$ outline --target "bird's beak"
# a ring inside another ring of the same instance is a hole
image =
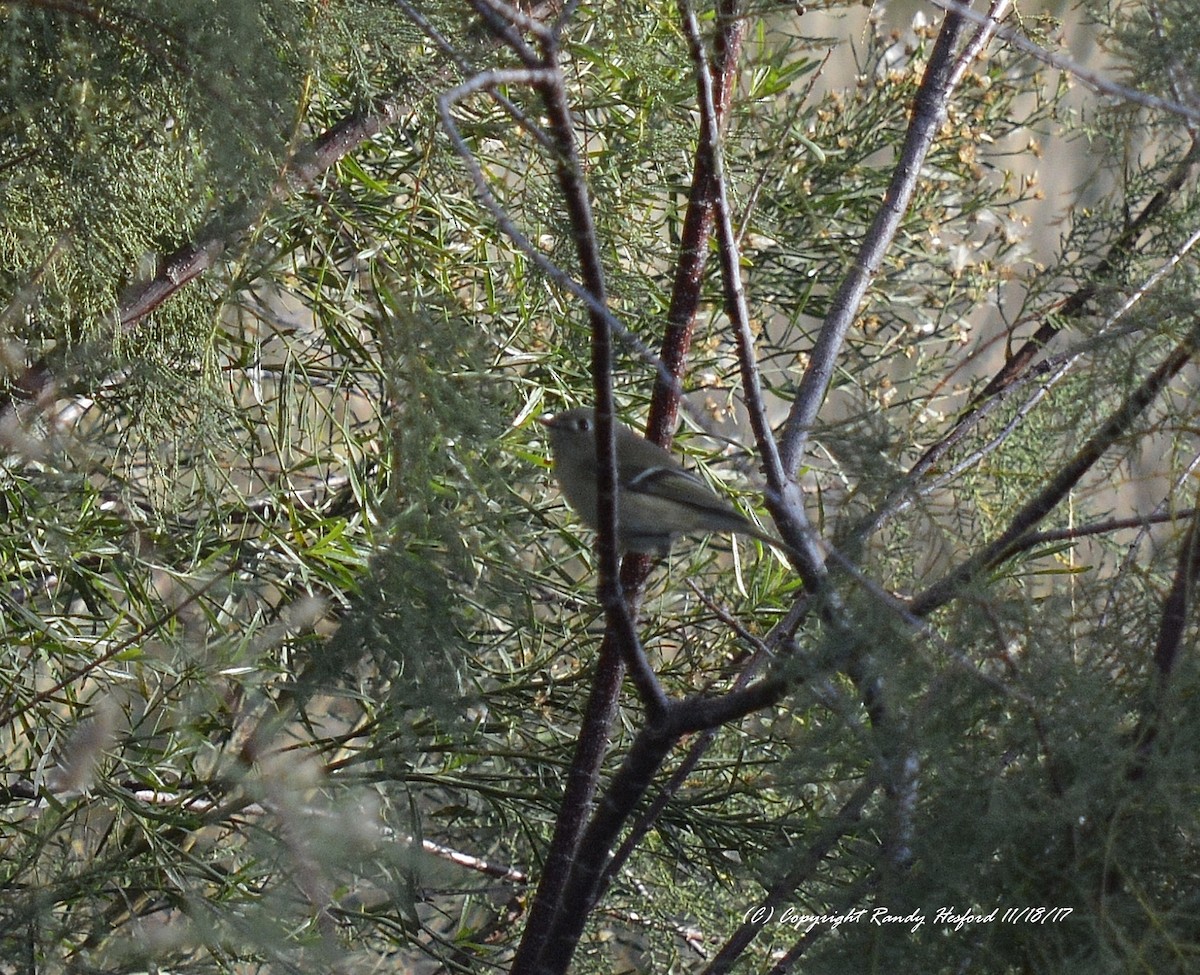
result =
[[[536,417],[536,422],[544,426],[549,427],[553,427],[553,415],[548,413]]]

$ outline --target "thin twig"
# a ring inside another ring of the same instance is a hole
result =
[[[1113,340],[1127,333],[1117,330],[1118,324],[1176,268],[1183,259],[1200,241],[1200,229],[1190,235],[1175,251],[1121,302],[1087,341],[1063,354],[1043,361],[1038,367],[1019,376],[1014,374],[1000,384],[994,378],[988,386],[996,385],[995,395],[982,396],[956,421],[949,433],[927,449],[902,478],[900,483],[875,510],[862,519],[847,535],[858,544],[875,532],[890,518],[903,511],[917,499],[936,491],[976,465],[1005,442],[1019,423],[1073,368],[1085,355],[1107,347]],[[1003,398],[1000,394],[1011,395],[1018,386],[1036,379],[1040,380],[1037,388],[996,436],[933,481],[921,481],[967,433],[998,409]],[[1006,363],[1002,375],[1010,367]]]
[[[715,119],[706,115],[701,118],[702,136],[693,156],[692,179],[681,229],[672,286],[659,358],[666,371],[676,377],[684,374],[694,332],[710,250],[709,245],[713,227],[715,187],[710,155],[705,148],[704,130],[715,124],[718,139],[729,115],[747,23],[743,13],[742,0],[718,0],[717,23],[713,45],[713,98]],[[654,442],[669,447],[673,436],[680,405],[679,384],[669,385],[660,377],[655,381],[647,424],[647,436]]]
[[[1133,528],[1145,528],[1150,525],[1166,523],[1191,518],[1197,513],[1197,509],[1189,508],[1174,512],[1163,511],[1146,515],[1111,519],[1063,529],[1032,533],[1023,538],[1017,550],[1027,550],[1035,546],[1063,541],[1072,541],[1087,537]]]
[[[395,0],[396,4],[405,14],[457,68],[462,77],[469,78],[479,73],[479,69],[460,54],[457,48],[429,19],[407,0]],[[545,148],[549,148],[551,144],[549,137],[537,123],[501,92],[493,89],[490,93],[492,97],[521,128],[528,133]]]
[[[1167,512],[1177,492],[1186,484],[1190,482],[1195,472],[1200,469],[1200,451],[1197,451],[1189,462],[1178,474],[1170,487],[1148,517],[1157,517]],[[1149,534],[1149,524],[1145,524],[1129,546],[1119,569],[1116,574],[1118,579],[1123,578],[1135,563],[1138,550]],[[1104,628],[1117,603],[1117,587],[1113,585],[1097,623],[1098,628]]]
[[[859,821],[867,804],[878,789],[880,784],[869,778],[863,781],[812,841],[794,866],[768,888],[764,897],[755,910],[747,911],[745,920],[730,936],[705,972],[714,974],[728,972],[732,965],[765,927],[764,920],[773,918],[774,910],[791,897],[798,888],[812,877],[837,844]],[[856,903],[863,892],[850,899],[847,907]]]
[[[1147,378],[1134,390],[1036,496],[1029,501],[1017,512],[1004,532],[914,599],[909,607],[916,616],[924,616],[947,602],[982,572],[995,566],[1017,551],[1032,528],[1048,515],[1109,448],[1128,432],[1133,423],[1195,354],[1200,337],[1200,321],[1196,321],[1185,337]]]
[[[1068,57],[1051,52],[1030,40],[1021,32],[1013,28],[993,24],[992,29],[999,39],[1044,63],[1072,75],[1093,91],[1144,107],[1177,115],[1193,123],[1200,123],[1200,107],[1188,106],[1177,101],[1145,93],[1108,79],[1098,71],[1087,68]],[[953,0],[930,0],[934,5],[977,24],[987,26],[990,15],[980,14],[970,9],[969,5]]]
[[[696,16],[687,0],[680,0],[679,6],[682,24],[694,65],[702,123],[700,151],[706,156],[713,181],[716,235],[718,240],[726,312],[735,328],[745,402],[768,483],[768,496],[777,527],[792,550],[798,570],[808,590],[829,598],[824,561],[813,529],[804,508],[802,492],[783,466],[774,434],[767,418],[740,266],[740,257],[728,197],[710,69]]]
[[[866,234],[849,273],[832,299],[829,312],[819,332],[785,426],[781,446],[783,468],[792,476],[800,467],[810,432],[827,393],[841,349],[869,286],[879,270],[914,194],[925,158],[947,114],[947,105],[959,68],[952,55],[967,27],[964,19],[954,13],[948,14],[931,53],[929,64],[915,100],[913,115],[892,179],[878,213]]]

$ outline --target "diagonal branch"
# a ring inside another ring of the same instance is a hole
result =
[[[693,176],[682,226],[672,290],[659,357],[662,365],[671,377],[683,376],[693,336],[714,221],[716,190],[716,174],[706,144],[719,139],[728,117],[747,21],[743,14],[743,0],[719,0],[711,70],[712,112],[702,112],[699,139],[693,162]],[[660,372],[655,384],[647,427],[647,437],[669,448],[677,416],[680,389],[677,384],[668,384]]]
[[[1008,10],[1008,0],[995,0],[986,22],[957,60],[952,54],[967,29],[967,21],[956,11],[948,12],[931,53],[928,67],[916,97],[912,117],[892,180],[881,207],[858,252],[853,267],[832,300],[830,310],[818,336],[787,421],[781,448],[783,467],[792,475],[799,469],[813,423],[826,396],[843,343],[870,284],[878,272],[912,198],[925,159],[945,119],[949,97],[963,70],[962,65],[970,62],[990,39],[998,18]]]
[[[226,250],[240,240],[267,205],[311,184],[327,169],[358,146],[394,125],[412,106],[399,98],[381,101],[373,110],[349,115],[297,152],[274,187],[267,201],[256,206],[241,205],[230,208],[204,225],[192,239],[164,258],[154,277],[129,291],[112,314],[114,327],[128,333],[135,331],[145,317],[188,283],[212,268]],[[0,417],[12,410],[15,399],[35,399],[53,383],[54,373],[48,360],[43,358],[29,365],[0,396]]]
[[[1194,125],[1200,122],[1200,107],[1187,105],[1177,100],[1162,98],[1116,82],[1098,72],[1062,55],[1056,54],[1033,42],[1016,29],[992,25],[993,32],[1004,42],[1049,65],[1072,75],[1092,90],[1133,104],[1179,116]],[[978,24],[988,26],[988,17],[972,11],[969,4],[951,0],[932,0],[934,5]]]
[[[1130,253],[1142,233],[1200,168],[1200,137],[1194,136],[1190,148],[1158,190],[1110,247],[1108,251],[1087,276],[1088,282],[1068,297],[1038,328],[1004,364],[976,397],[975,403],[985,401],[1012,385],[1028,368],[1039,352],[1069,323],[1083,316],[1101,291],[1103,283]]]
[[[705,975],[717,975],[730,971],[733,964],[766,926],[765,921],[774,920],[776,910],[787,901],[801,885],[812,877],[837,844],[860,820],[867,804],[878,789],[878,783],[866,778],[810,843],[795,865],[769,887],[764,898],[755,909],[746,912],[746,918],[727,940],[705,971]],[[846,908],[858,902],[863,890],[847,899]],[[811,930],[816,931],[822,926],[817,922]],[[825,926],[834,920],[830,917]]]
[[[1181,243],[1169,257],[1128,295],[1086,342],[1059,355],[1046,358],[1006,379],[991,396],[977,398],[975,404],[956,420],[950,430],[923,453],[878,507],[858,522],[846,535],[857,544],[879,529],[890,518],[906,509],[915,499],[931,493],[954,480],[1004,443],[1012,432],[1058,382],[1064,378],[1085,355],[1100,353],[1124,332],[1116,328],[1129,312],[1173,272],[1184,258],[1200,241],[1200,229]],[[1002,429],[987,443],[934,479],[923,480],[957,444],[1000,407],[1007,397],[1023,386],[1035,381],[1037,386]],[[1086,285],[1076,296],[1091,292],[1092,285]]]
[[[1171,380],[1195,354],[1200,343],[1200,321],[1196,321],[1185,337],[1166,358],[1126,399],[1040,492],[1017,512],[1007,529],[996,539],[915,598],[910,607],[915,616],[924,616],[951,600],[983,572],[996,566],[1020,550],[1027,534],[1056,507],[1103,454],[1130,430],[1134,422]]]
[[[614,848],[619,831],[630,811],[645,792],[679,735],[669,719],[645,727],[637,736],[580,840],[574,862],[552,925],[546,934],[535,972],[565,973],[595,901],[610,851]],[[514,964],[513,973],[522,971]]]
[[[801,491],[784,469],[774,435],[767,418],[741,270],[739,247],[732,219],[719,136],[711,72],[702,42],[698,20],[688,0],[679,0],[680,14],[695,70],[702,123],[698,155],[712,175],[715,218],[726,310],[736,333],[745,402],[766,474],[773,514],[779,529],[792,549],[798,570],[809,592],[826,594],[827,580],[823,558],[805,511]]]

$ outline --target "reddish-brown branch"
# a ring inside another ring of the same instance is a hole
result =
[[[135,330],[144,318],[185,285],[212,268],[226,249],[243,236],[263,209],[239,207],[206,224],[192,239],[164,258],[155,276],[126,293],[114,313],[115,326],[127,332]],[[396,123],[409,106],[397,100],[385,100],[372,111],[348,116],[295,154],[270,195],[267,205],[313,183],[319,175],[351,151]],[[0,397],[0,417],[11,410],[15,400],[36,399],[46,391],[54,379],[54,372],[48,360],[40,359],[29,366]]]
[[[924,616],[948,602],[981,573],[999,564],[1019,551],[1027,535],[1066,497],[1068,493],[1109,448],[1128,432],[1134,422],[1181,369],[1195,355],[1200,338],[1200,322],[1196,322],[1187,335],[1152,373],[1136,388],[1039,493],[1022,507],[1002,534],[914,599],[909,609],[917,616]]]
[[[716,174],[707,144],[720,138],[720,131],[714,132],[706,112],[701,118],[701,128],[693,165],[693,177],[684,217],[670,303],[660,353],[661,363],[672,376],[681,377],[684,373],[693,337],[713,228],[716,193]],[[741,0],[720,0],[717,13],[718,25],[713,45],[712,72],[713,100],[718,129],[725,125],[735,84],[747,21],[741,14]],[[670,445],[678,413],[679,389],[668,385],[660,375],[655,384],[647,427],[647,438],[666,446]]]
[[[1127,774],[1132,781],[1144,777],[1153,745],[1161,730],[1164,706],[1186,630],[1191,621],[1197,581],[1200,576],[1200,516],[1193,516],[1192,522],[1182,540],[1171,588],[1164,601],[1154,655],[1154,680],[1135,738],[1137,748],[1136,759]]]
[[[597,789],[600,765],[607,750],[609,728],[615,714],[624,662],[630,657],[620,647],[632,638],[627,631],[620,640],[610,617],[593,687],[547,860],[512,971],[532,970],[551,963],[544,956],[556,927],[560,932],[572,864],[576,861],[587,813]],[[692,336],[712,225],[714,184],[711,170],[701,171],[698,161],[685,219],[683,238],[647,432],[652,440],[669,446],[677,412],[679,386]],[[591,307],[594,372],[600,441],[612,449],[611,435],[604,422],[612,408],[610,368],[612,350],[609,323]],[[723,0],[723,27],[718,44],[721,60],[721,115],[728,109],[745,27],[735,0]],[[630,627],[651,562],[645,556],[629,555],[621,566],[619,592],[608,596],[621,599],[622,618],[615,621],[620,629]],[[596,243],[581,186],[579,163],[560,165],[560,182],[574,217],[577,241],[594,249]],[[560,85],[544,95],[558,111],[552,111],[551,131],[569,132],[569,117]],[[592,277],[604,286],[597,256],[583,250],[584,282],[593,296],[602,300],[603,292],[588,283],[588,262],[595,261]],[[615,457],[600,455],[600,467],[615,479]],[[560,145],[560,161],[573,159],[573,144]],[[574,946],[558,941],[555,949],[569,958]],[[601,520],[605,524],[603,503],[608,485],[600,484]],[[649,703],[657,700],[642,686],[642,698]],[[664,701],[658,700],[656,709],[660,718]],[[668,384],[664,372],[676,381]]]
[[[1105,281],[1131,253],[1139,237],[1152,221],[1164,211],[1168,203],[1191,178],[1200,164],[1200,136],[1197,136],[1171,175],[1109,248],[1108,252],[1087,276],[1088,282],[1063,301],[1052,315],[1047,315],[1041,325],[1004,364],[976,398],[976,405],[1005,390],[1028,370],[1037,354],[1067,325],[1087,314]]]

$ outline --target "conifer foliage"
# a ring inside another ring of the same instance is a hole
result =
[[[1092,4],[1055,23],[1035,5],[930,3],[910,23],[837,1],[817,9],[747,0],[621,4],[321,0],[0,3],[0,750],[0,961],[5,972],[964,972],[1188,972],[1200,948],[1195,878],[1200,873],[1197,426],[1198,61],[1192,0]],[[607,442],[612,415],[643,430],[785,541],[786,551],[721,536],[685,540],[663,559],[616,551]],[[580,405],[597,407],[601,529],[591,533],[560,503],[536,416]]]

